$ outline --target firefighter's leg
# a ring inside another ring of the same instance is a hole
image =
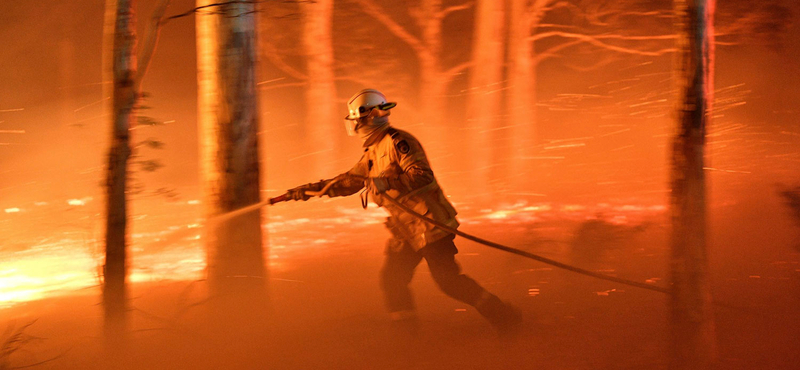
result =
[[[471,278],[461,273],[460,267],[455,260],[456,248],[450,236],[428,245],[421,250],[427,262],[433,278],[442,290],[448,295],[460,301],[475,307],[478,312],[482,315],[503,335],[511,334],[520,328],[521,316],[518,310],[503,302],[496,296],[487,291]]]
[[[485,290],[479,284],[469,277],[461,273],[461,269],[454,257],[457,252],[456,248],[452,241],[452,237],[446,237],[424,247],[420,251],[426,260],[433,278],[443,292],[449,296],[460,301],[474,306],[480,299]]]
[[[415,304],[409,286],[413,276],[414,270],[421,260],[422,256],[405,243],[397,239],[390,239],[387,245],[385,261],[381,271],[380,282],[381,288],[384,294],[386,306],[393,320],[403,320],[415,317]]]

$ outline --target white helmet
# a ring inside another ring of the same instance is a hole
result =
[[[350,98],[347,103],[349,114],[345,118],[345,124],[347,129],[348,135],[355,136],[359,119],[368,116],[373,109],[377,108],[381,110],[388,110],[396,106],[396,102],[388,102],[384,94],[377,90],[373,89],[364,89]]]

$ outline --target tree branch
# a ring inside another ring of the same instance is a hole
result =
[[[539,29],[544,28],[555,28],[572,29],[576,29],[577,27],[578,26],[570,25],[566,25],[550,23],[547,23],[543,24],[539,24],[535,27]]]
[[[666,48],[658,50],[652,51],[639,50],[610,44],[600,41],[602,39],[629,40],[671,40],[676,38],[676,35],[635,36],[615,35],[587,35],[574,33],[570,33],[558,31],[551,31],[531,36],[530,40],[535,41],[550,37],[561,37],[578,40],[609,50],[629,54],[648,56],[657,56],[676,51],[675,47]]]
[[[549,58],[558,56],[558,52],[562,50],[585,42],[584,40],[574,40],[569,42],[563,43],[546,50],[536,55],[533,60],[533,64],[536,65]]]
[[[280,57],[278,52],[274,45],[264,39],[263,46],[266,49],[264,55],[268,58],[271,63],[280,69],[284,72],[293,77],[300,80],[308,80],[308,76],[288,64]]]
[[[146,30],[138,66],[134,82],[134,91],[139,92],[141,88],[142,81],[148,69],[152,56],[157,45],[163,18],[167,8],[169,5],[171,0],[161,0],[152,14]]]
[[[444,72],[443,76],[448,79],[452,79],[453,77],[454,76],[460,73],[470,67],[474,63],[470,62],[466,62],[461,64],[460,64],[453,67]]]
[[[459,5],[450,6],[444,9],[437,13],[437,17],[440,19],[444,19],[445,18],[450,14],[459,11],[468,9],[472,7],[474,3],[470,2]]]
[[[297,82],[293,83],[287,83],[274,85],[266,86],[259,86],[259,88],[263,91],[276,89],[288,87],[303,87],[308,85],[308,82]]]
[[[559,1],[547,7],[548,2],[537,6],[535,4],[534,7],[539,7],[538,10],[543,14],[559,8],[566,8],[571,10],[575,10],[580,12],[580,8],[573,4],[566,1]]]
[[[657,18],[671,18],[675,16],[674,12],[668,11],[632,11],[630,12],[626,12],[620,13],[620,15],[627,16],[654,16]]]
[[[388,16],[387,13],[382,10],[370,0],[352,0],[361,6],[361,10],[373,17],[385,26],[392,33],[397,37],[404,41],[418,53],[425,50],[425,47],[419,39],[408,32],[405,28],[401,26]]]
[[[233,0],[209,4],[194,8],[182,13],[175,15],[169,17],[164,20],[162,24],[166,23],[171,20],[184,17],[189,16],[201,10],[208,8],[228,5],[237,4],[253,4],[258,3],[263,1],[260,0]]]
[[[588,41],[589,39],[596,40],[609,39],[631,41],[644,41],[667,40],[673,40],[677,38],[677,35],[670,34],[666,35],[645,35],[633,36],[612,34],[590,35],[557,31],[549,31],[533,35],[528,39],[534,42],[551,37],[560,37],[576,39],[580,39]]]

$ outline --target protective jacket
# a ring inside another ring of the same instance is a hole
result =
[[[330,181],[337,180],[328,191],[329,196],[345,196],[354,194],[363,188],[366,178],[384,178],[389,187],[384,193],[400,201],[399,202],[421,214],[454,228],[458,227],[455,209],[445,196],[435,178],[423,149],[417,139],[407,132],[389,127],[384,137],[365,149],[362,157],[352,169],[332,179],[320,182],[317,187],[322,187]],[[437,228],[406,213],[386,200],[383,193],[378,193],[373,190],[368,194],[377,205],[386,209],[392,215],[387,220],[386,224],[394,236],[394,240],[406,243],[417,250],[450,234],[445,231]]]

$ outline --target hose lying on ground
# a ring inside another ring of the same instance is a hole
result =
[[[528,252],[489,241],[463,232],[420,214],[401,203],[395,198],[383,193],[383,197],[391,203],[412,216],[448,232],[486,246],[504,251],[541,262],[559,268],[599,279],[670,295],[675,294],[671,289],[599,273],[567,264]],[[291,200],[287,193],[283,195],[237,210],[223,216],[228,219],[232,214],[236,215],[252,211],[267,205],[271,205],[280,202]],[[757,310],[716,301],[711,304],[717,306],[740,310],[752,314],[760,314]],[[306,191],[306,195],[320,197],[326,194],[333,184],[333,180],[319,191]]]
[[[570,265],[551,259],[521,250],[486,240],[463,232],[420,214],[399,202],[398,200],[384,193],[381,195],[391,203],[412,216],[450,233],[492,248],[498,249],[504,251],[541,262],[552,266],[584,275],[604,280],[648,290],[668,294],[673,294],[670,289],[622,278],[599,273]],[[269,205],[289,200],[288,193],[281,196],[269,199],[260,203],[249,206],[217,217],[221,219],[225,219]],[[306,191],[305,194],[309,196],[320,197],[326,194],[336,180],[327,183],[324,188],[319,191]]]
[[[599,273],[573,266],[531,253],[489,241],[463,232],[420,214],[406,206],[387,194],[383,193],[382,196],[394,205],[412,216],[437,227],[450,233],[481,244],[490,247],[525,257],[556,267],[588,276],[631,286],[667,294],[673,294],[670,289]]]

